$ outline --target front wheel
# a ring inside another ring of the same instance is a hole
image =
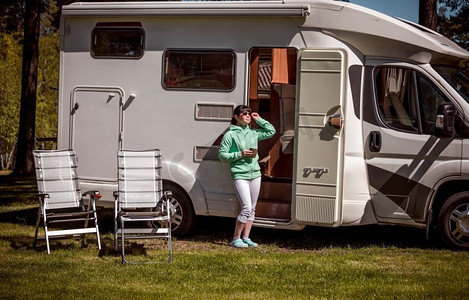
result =
[[[448,198],[441,209],[438,218],[438,230],[440,234],[440,237],[447,246],[454,249],[462,249],[469,250],[469,192],[460,192]]]
[[[163,191],[172,191],[172,196],[170,200],[171,220],[171,227],[172,235],[177,236],[182,236],[189,235],[195,228],[197,219],[189,197],[178,187],[172,183],[163,182]],[[146,224],[150,227],[160,227],[159,223],[149,222]]]

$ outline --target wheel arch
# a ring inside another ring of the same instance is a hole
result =
[[[181,191],[190,201],[189,201],[195,213],[195,210],[193,202],[190,196],[186,190],[180,185],[178,183],[168,179],[163,179],[163,187],[168,186],[166,185],[171,185],[175,187],[177,189]]]
[[[434,197],[429,208],[433,215],[433,216],[428,215],[427,217],[431,217],[434,219],[436,214],[440,211],[444,203],[448,198],[457,193],[465,191],[469,191],[469,179],[458,179],[456,180],[451,180],[444,182],[439,186],[438,186]]]
[[[164,166],[162,172],[163,182],[173,184],[183,192],[184,192],[190,201],[196,215],[208,215],[208,210],[207,205],[204,193],[202,187],[197,179],[192,172],[186,169],[181,165],[168,162],[163,162]]]
[[[444,204],[452,195],[465,191],[469,191],[468,187],[469,179],[454,178],[450,178],[443,182],[438,183],[434,189],[433,196],[426,209],[426,231],[427,239],[432,240],[438,240],[440,239],[434,235],[438,231],[437,226],[439,213]]]

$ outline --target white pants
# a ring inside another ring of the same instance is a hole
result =
[[[249,220],[254,220],[255,216],[255,212],[257,201],[259,195],[261,184],[261,177],[259,177],[251,180],[239,179],[234,180],[234,186],[239,200],[241,205],[241,210],[237,218],[238,222],[245,223]]]

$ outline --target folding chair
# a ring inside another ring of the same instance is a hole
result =
[[[169,249],[169,257],[168,261],[172,262],[171,223],[170,204],[171,192],[163,192],[162,186],[161,169],[161,155],[158,149],[140,151],[134,150],[118,150],[118,191],[114,192],[115,200],[115,249],[117,252],[118,239],[121,239],[122,264],[129,263],[125,257],[125,239],[150,239],[157,238],[166,239]],[[147,222],[155,222],[160,224],[160,228],[134,228]],[[125,228],[125,222],[134,222],[132,228]],[[120,222],[120,228],[117,227]]]
[[[85,233],[95,233],[97,237],[98,248],[101,249],[95,201],[102,197],[98,191],[89,191],[81,194],[77,172],[77,156],[73,150],[33,150],[40,204],[35,231],[34,247],[38,239],[38,229],[42,218],[44,227],[48,255],[50,252],[50,246],[49,239],[57,238],[76,237],[82,237],[85,243]],[[66,223],[66,229],[50,229],[48,225]],[[84,196],[89,196],[88,206],[85,207],[83,200]],[[89,221],[94,221],[94,227],[88,226]]]

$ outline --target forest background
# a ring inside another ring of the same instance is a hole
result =
[[[23,46],[25,42],[24,32],[26,1],[22,0],[1,0],[0,5],[0,170],[10,170],[14,168],[20,118],[20,110],[21,106]],[[35,148],[51,149],[55,147],[54,140],[57,135],[57,115],[59,76],[59,42],[60,38],[59,29],[61,7],[76,1],[72,0],[40,0],[39,5],[40,19],[39,42],[39,53],[37,77],[35,119]],[[419,23],[427,27],[432,28],[449,38],[469,51],[469,0],[420,0],[419,11]]]

